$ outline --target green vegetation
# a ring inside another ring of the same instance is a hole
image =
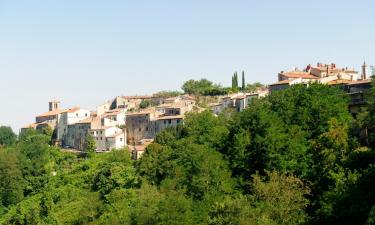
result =
[[[232,86],[232,91],[238,91],[238,86],[239,88],[238,83],[238,76],[236,71],[232,77],[232,84],[231,88]]]
[[[175,97],[181,95],[182,93],[178,91],[161,91],[159,92],[158,92],[154,94],[153,93],[153,97],[163,97],[161,98]]]
[[[264,85],[258,82],[251,84],[246,84],[245,79],[245,74],[242,70],[242,84],[243,85],[239,86],[237,73],[236,71],[232,77],[232,87],[224,87],[219,84],[215,84],[207,79],[193,80],[188,80],[183,84],[182,89],[185,94],[192,94],[200,96],[211,96],[226,95],[230,93],[235,93],[241,91],[249,92],[253,92],[260,88],[266,87]]]
[[[147,107],[151,106],[151,101],[149,100],[144,100],[140,103],[139,107],[142,109],[149,108]]]
[[[14,133],[10,127],[2,126],[0,126],[0,146],[3,145],[11,145],[15,143],[17,138],[16,134],[14,134]]]
[[[245,90],[246,86],[245,79],[245,74],[243,70],[242,72],[242,85],[241,90]]]
[[[253,101],[250,107],[240,113],[226,112],[216,117],[208,111],[188,114],[183,125],[165,130],[158,135],[139,161],[132,161],[126,149],[84,157],[62,152],[48,144],[51,137],[47,132],[28,131],[21,135],[18,141],[0,147],[0,224],[212,224],[266,224],[374,224],[375,218],[375,139],[374,96],[375,88],[368,94],[369,104],[354,119],[348,112],[348,100],[342,90],[319,84],[311,84],[308,88],[302,85],[295,85],[288,89],[273,93],[265,98]]]
[[[224,95],[230,92],[228,88],[223,88],[222,86],[218,84],[214,84],[210,81],[206,79],[201,79],[199,80],[189,80],[184,83],[182,87],[182,89],[186,94],[203,95],[207,96]]]
[[[87,133],[85,139],[84,148],[85,152],[87,152],[89,154],[95,153],[96,149],[96,143],[93,136],[89,133]]]
[[[244,90],[247,92],[254,92],[258,89],[260,88],[264,88],[266,86],[258,82],[254,82],[256,83],[248,84],[246,85]]]

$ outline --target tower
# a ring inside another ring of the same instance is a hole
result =
[[[60,101],[54,100],[53,100],[49,102],[49,111],[53,111],[59,109],[60,103]]]
[[[365,62],[365,60],[362,66],[362,69],[361,80],[366,80],[367,79],[367,75],[366,70],[367,70],[367,66]]]

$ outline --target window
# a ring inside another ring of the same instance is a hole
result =
[[[141,128],[139,128],[139,132],[141,132]]]
[[[166,122],[168,121],[164,120],[164,124],[166,124]]]
[[[77,118],[78,117],[78,113],[76,113]]]
[[[146,130],[147,132],[149,128],[147,127],[149,126],[146,126]]]
[[[87,117],[87,113],[85,113],[86,118]]]
[[[171,124],[171,119],[170,120],[169,118],[168,123]]]
[[[100,140],[103,140],[102,136],[101,138],[100,136]]]
[[[123,140],[123,138],[120,138],[120,142],[124,141]]]

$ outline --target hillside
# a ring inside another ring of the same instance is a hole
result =
[[[31,130],[17,139],[5,131],[0,133],[0,224],[373,224],[375,220],[375,166],[375,87],[366,96],[369,104],[353,117],[348,110],[349,99],[340,89],[325,85],[312,84],[308,86],[296,85],[284,90],[270,93],[267,97],[255,100],[250,107],[239,113],[225,111],[217,117],[208,111],[197,113],[188,113],[183,125],[162,131],[138,161],[131,160],[127,150],[117,150],[100,154],[75,155],[50,146],[52,133],[47,130],[40,132]]]

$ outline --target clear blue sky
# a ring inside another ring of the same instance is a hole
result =
[[[149,0],[125,1],[66,0],[60,1],[50,0],[8,1],[0,0],[0,124],[10,125],[16,130],[22,126],[34,121],[34,116],[47,110],[47,101],[53,98],[61,99],[63,107],[79,106],[91,108],[117,95],[148,94],[160,90],[178,90],[183,82],[188,79],[206,78],[229,86],[232,73],[236,70],[246,70],[247,82],[273,83],[276,79],[276,75],[279,71],[289,69],[294,66],[301,67],[309,63],[323,62],[327,63],[334,62],[338,65],[359,68],[364,59],[370,64],[375,64],[375,0],[263,0],[193,0],[183,1]]]

